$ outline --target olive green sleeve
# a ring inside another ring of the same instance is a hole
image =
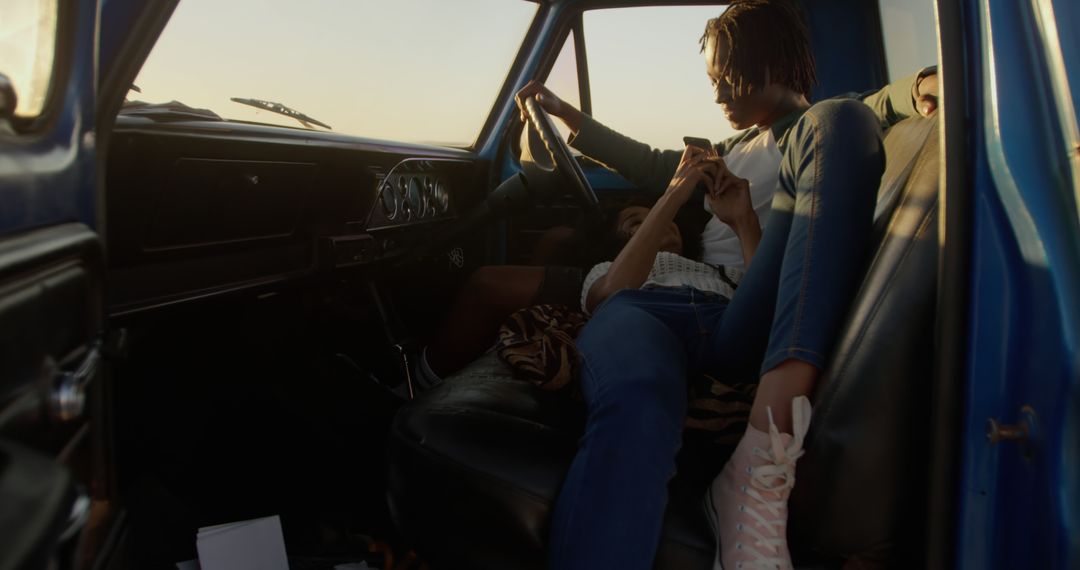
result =
[[[904,119],[918,115],[912,95],[915,83],[922,71],[902,78],[876,91],[863,94],[859,98],[875,112],[881,124],[882,128],[886,128]]]
[[[684,150],[659,150],[625,136],[603,125],[589,116],[585,116],[578,133],[570,137],[569,144],[585,155],[616,171],[640,189],[653,193],[660,193],[666,188],[677,169]],[[720,156],[725,156],[735,144],[746,138],[747,132],[744,131],[713,145]]]
[[[682,156],[682,150],[658,150],[616,132],[586,115],[577,134],[570,137],[570,145],[587,156],[614,170],[641,189],[651,193],[661,193],[668,185],[677,168]]]

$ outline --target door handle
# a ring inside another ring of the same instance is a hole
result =
[[[1026,459],[1031,457],[1031,439],[1036,427],[1037,416],[1033,408],[1029,405],[1023,405],[1020,410],[1017,424],[1002,424],[995,418],[988,418],[986,435],[990,445],[996,445],[1003,442],[1015,442],[1019,444]]]
[[[78,418],[83,414],[86,404],[86,389],[90,382],[96,377],[101,361],[101,354],[99,346],[96,342],[89,349],[77,367],[70,371],[58,371],[55,377],[50,400],[50,410],[53,418],[59,421],[68,421]]]

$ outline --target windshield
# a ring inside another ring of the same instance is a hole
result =
[[[481,129],[538,5],[525,0],[320,0],[182,0],[136,80],[140,92],[130,92],[129,100],[151,103],[181,102],[186,107],[210,111],[222,118],[320,130],[329,125],[334,131],[364,137],[465,147],[471,145]]]

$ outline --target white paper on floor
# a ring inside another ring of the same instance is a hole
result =
[[[202,570],[289,570],[287,557],[279,516],[268,517],[200,528],[197,537],[197,547],[199,564]]]

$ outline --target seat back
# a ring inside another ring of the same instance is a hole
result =
[[[933,343],[938,253],[937,211],[939,147],[936,119],[911,118],[893,127],[885,137],[887,166],[881,185],[874,231],[880,241],[840,334],[830,363],[818,385],[806,454],[800,461],[791,504],[789,534],[795,552],[848,556],[903,562],[903,567],[917,567],[925,500],[929,400],[933,363]]]

